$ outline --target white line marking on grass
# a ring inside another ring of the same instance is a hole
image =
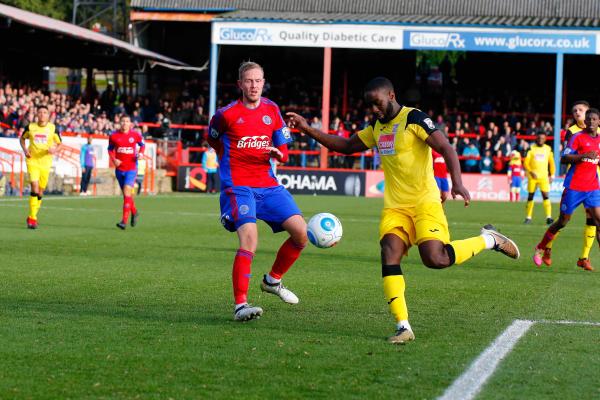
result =
[[[145,213],[152,215],[155,214],[171,215],[186,216],[196,216],[215,217],[215,218],[220,216],[220,214],[216,212],[194,212],[172,211],[146,211]],[[113,209],[103,209],[84,207],[75,208],[73,207],[69,207],[53,206],[43,205],[44,209],[59,210],[69,211],[92,212],[100,212],[104,213],[111,212]],[[16,204],[2,204],[0,201],[0,207],[24,208],[24,206]]]
[[[442,400],[469,400],[474,398],[481,390],[486,382],[492,375],[499,364],[506,355],[509,354],[516,344],[535,323],[535,321],[525,320],[516,320],[498,336],[490,346],[488,346],[462,375],[454,381],[452,385],[448,387],[442,396],[437,399]]]
[[[581,325],[592,326],[596,326],[600,327],[600,322],[582,321],[559,320],[558,320],[538,320],[534,322],[550,324],[571,325]]]

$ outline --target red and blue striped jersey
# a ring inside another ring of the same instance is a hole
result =
[[[217,152],[219,159],[221,184],[223,189],[233,186],[264,187],[271,187],[279,185],[271,167],[268,147],[279,147],[292,141],[290,130],[286,125],[276,104],[266,98],[261,98],[258,107],[251,109],[245,106],[242,101],[238,100],[218,110],[212,118],[209,125],[209,143]]]

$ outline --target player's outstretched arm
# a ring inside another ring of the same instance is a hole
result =
[[[456,151],[451,146],[443,133],[437,130],[430,134],[426,141],[428,145],[442,155],[445,161],[452,180],[452,188],[451,193],[454,199],[458,196],[463,197],[466,206],[468,206],[470,202],[470,193],[463,185],[461,176],[460,165]]]
[[[288,118],[288,126],[291,128],[297,129],[302,132],[313,138],[318,142],[329,149],[344,154],[351,154],[367,150],[368,148],[360,139],[357,134],[354,134],[348,139],[340,137],[336,135],[331,135],[320,131],[320,130],[310,127],[305,118],[293,112],[289,112],[285,114]]]
[[[598,152],[594,151],[591,151],[586,153],[580,154],[564,154],[561,158],[561,163],[566,164],[575,164],[580,162],[585,158],[591,159],[595,159],[599,157]]]

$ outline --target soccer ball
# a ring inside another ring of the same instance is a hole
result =
[[[332,214],[328,213],[319,213],[310,218],[307,228],[308,237],[310,242],[317,247],[322,248],[329,248],[334,246],[341,240],[343,232],[342,225],[338,218]]]

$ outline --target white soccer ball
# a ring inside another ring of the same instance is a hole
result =
[[[322,248],[329,248],[334,246],[341,240],[343,232],[342,225],[337,217],[330,213],[319,213],[310,218],[307,227],[307,233],[310,242],[317,247]]]

